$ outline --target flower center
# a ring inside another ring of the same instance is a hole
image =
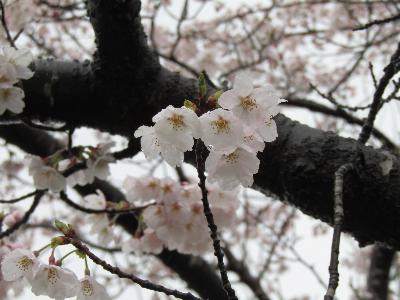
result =
[[[17,266],[20,270],[25,272],[28,271],[33,264],[33,260],[26,256],[24,256],[17,262]]]
[[[57,270],[54,268],[49,268],[47,272],[47,279],[49,283],[54,284],[58,281],[58,276],[59,278]]]
[[[81,290],[83,295],[88,296],[92,296],[94,294],[93,287],[90,281],[88,280],[83,280],[81,283]]]
[[[217,132],[217,134],[225,133],[226,134],[228,133],[230,128],[229,126],[229,122],[225,119],[220,116],[218,116],[218,119],[211,122],[211,125],[213,129]]]
[[[149,182],[147,186],[148,188],[153,189],[157,188],[158,186],[157,182],[153,180],[149,181]]]
[[[172,126],[175,130],[183,129],[181,128],[184,127],[184,119],[183,115],[173,114],[171,117],[167,118],[168,121]]]
[[[254,110],[252,109],[257,108],[257,103],[255,99],[249,96],[245,96],[247,97],[240,97],[240,104],[244,110],[249,111]]]
[[[224,154],[223,157],[226,163],[231,164],[233,164],[237,162],[239,157],[239,154],[235,152],[233,152],[227,155]]]
[[[193,205],[192,204],[191,210],[194,215],[198,215],[202,213],[202,205],[198,205],[197,203]]]
[[[172,188],[172,184],[165,184],[162,188],[162,189],[164,193],[164,194],[171,193],[173,191]]]
[[[7,75],[6,77],[4,74],[0,74],[0,83],[3,83],[8,81]]]
[[[10,95],[10,89],[5,88],[7,89],[2,89],[1,91],[2,93],[4,98],[8,98]]]

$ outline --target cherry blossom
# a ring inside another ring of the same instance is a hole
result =
[[[38,189],[49,189],[54,192],[60,192],[66,188],[66,181],[65,177],[61,174],[54,168],[45,164],[44,160],[38,157],[30,157],[29,169],[29,173],[33,178],[35,187]]]
[[[39,262],[32,252],[22,248],[18,248],[5,255],[1,264],[1,269],[4,281],[14,281],[19,279],[23,277],[29,278],[33,276],[35,269],[38,265]]]
[[[225,190],[232,190],[240,184],[246,187],[253,185],[253,174],[257,173],[259,166],[259,161],[255,153],[250,152],[242,148],[237,148],[232,152],[227,154],[220,152],[212,151],[207,158],[205,164],[208,175],[207,179],[211,183],[217,182],[220,187]]]
[[[24,93],[22,89],[15,87],[10,87],[8,88],[0,88],[0,115],[4,114],[6,110],[8,110],[16,114],[18,114],[22,112],[25,106],[25,104],[23,100],[22,100],[24,97]]]
[[[13,74],[15,78],[19,79],[23,79],[25,80],[30,78],[33,76],[33,72],[28,68],[29,64],[32,62],[33,58],[31,54],[29,49],[21,49],[17,50],[11,47],[5,47],[1,50],[3,50],[3,55],[0,55],[0,65],[8,64],[12,69]]]
[[[24,212],[20,210],[15,210],[5,216],[3,220],[3,223],[9,227],[13,226],[16,223],[22,219],[24,215]]]
[[[243,143],[241,147],[248,151],[256,153],[264,150],[265,146],[264,140],[262,136],[258,133],[257,129],[254,129],[247,126],[244,126],[244,132],[245,134],[243,138]]]
[[[104,245],[108,245],[112,242],[115,241],[115,235],[114,235],[110,220],[108,219],[107,215],[103,214],[96,214],[88,217],[88,222],[92,224],[91,228],[90,233],[96,235],[97,237],[98,243]]]
[[[1,63],[1,55],[0,58],[0,87],[1,89],[5,88],[9,88],[13,86],[14,84],[18,82],[18,80],[16,76],[16,74],[12,65],[7,63]]]
[[[212,146],[213,151],[221,151],[230,152],[241,145],[243,142],[244,132],[239,120],[234,116],[232,112],[219,108],[204,114],[199,118],[200,120],[202,132],[202,136],[201,138],[207,146]]]
[[[41,264],[36,272],[33,277],[27,279],[32,286],[31,290],[36,296],[42,295],[46,295],[57,300],[76,296],[77,294],[78,280],[75,274],[69,270],[58,266],[54,265]]]
[[[169,143],[165,143],[160,140],[157,136],[154,127],[142,126],[135,131],[134,136],[137,137],[141,137],[141,147],[144,154],[147,159],[151,160],[157,158],[160,153],[167,163],[168,163],[172,166],[178,166],[182,164],[184,156],[182,151],[173,145]]]
[[[160,180],[156,178],[152,177],[137,178],[128,176],[124,181],[123,186],[127,192],[126,194],[127,200],[133,203],[140,203],[148,201],[154,199],[158,198],[161,192]]]
[[[170,105],[154,116],[152,120],[155,124],[154,126],[155,132],[159,140],[163,143],[167,143],[175,145],[176,148],[183,152],[191,150],[193,146],[194,142],[193,138],[200,138],[200,124],[197,115],[192,110],[185,107],[175,108]]]
[[[93,182],[95,177],[101,179],[106,180],[110,174],[109,163],[115,162],[115,158],[108,152],[114,145],[113,141],[112,143],[99,144],[96,148],[93,149],[91,157],[86,162],[88,168],[84,171],[88,182],[91,183]]]
[[[146,228],[143,233],[143,234],[140,238],[134,237],[130,238],[122,244],[122,251],[129,253],[133,251],[138,254],[143,253],[147,253],[160,254],[163,249],[164,244],[158,237],[155,231],[150,228]]]
[[[172,166],[179,166],[183,161],[183,153],[192,149],[194,142],[194,138],[200,138],[200,124],[197,115],[191,110],[185,107],[177,108],[169,106],[156,115],[152,119],[155,124],[154,127],[142,126],[137,129],[134,134],[135,137],[141,137],[141,144],[143,152],[148,159],[154,159],[161,153],[162,157]]]
[[[212,247],[206,220],[203,214],[203,205],[201,199],[202,195],[199,186],[195,183],[191,184],[187,183],[180,185],[175,181],[170,178],[165,178],[160,180],[161,192],[159,198],[155,198],[157,204],[146,208],[143,213],[143,220],[147,227],[146,230],[154,234],[155,237],[170,250],[177,250],[182,253],[200,254],[207,251]],[[238,206],[238,189],[228,192],[222,191],[218,185],[207,183],[207,187],[210,187],[209,197],[211,208],[216,215],[216,222],[222,226],[228,226],[232,225],[235,219],[236,210]],[[155,246],[149,247],[150,241],[143,238],[134,238],[124,243],[125,251],[132,251],[153,252],[160,249]]]
[[[231,110],[240,120],[245,122],[248,125],[252,127],[256,127],[264,122],[267,110],[277,105],[278,105],[280,99],[272,87],[268,86],[254,89],[250,75],[248,73],[242,72],[235,77],[233,89],[227,91],[222,94],[219,99],[218,102],[221,107]]]
[[[79,287],[77,295],[77,300],[106,300],[111,299],[103,285],[99,284],[93,277],[86,275],[79,281]]]
[[[84,206],[93,209],[105,209],[107,204],[105,196],[100,190],[96,190],[96,194],[91,194],[84,197]]]
[[[224,227],[228,228],[232,226],[236,220],[236,212],[240,204],[238,196],[240,189],[239,187],[229,191],[222,190],[217,184],[212,184],[208,182],[207,183],[208,198],[215,221],[218,227]]]

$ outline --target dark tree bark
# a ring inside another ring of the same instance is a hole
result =
[[[388,300],[388,292],[389,278],[391,266],[396,253],[393,249],[385,248],[377,245],[373,247],[371,255],[371,261],[370,263],[367,281],[367,289],[369,293],[369,299],[374,300]]]

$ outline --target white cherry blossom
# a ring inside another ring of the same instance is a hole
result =
[[[232,226],[236,220],[236,212],[239,206],[239,200],[238,195],[240,188],[236,188],[230,191],[226,191],[221,189],[217,184],[212,184],[207,182],[208,198],[215,221],[218,227],[224,227],[228,228]]]
[[[24,277],[28,278],[32,277],[35,270],[39,263],[37,259],[32,252],[22,248],[18,248],[6,254],[2,261],[1,265],[1,269],[4,281],[14,281]]]
[[[86,163],[87,165],[87,170],[85,170],[85,174],[89,183],[93,182],[95,177],[101,179],[106,180],[110,174],[109,163],[115,162],[115,158],[110,154],[110,150],[114,145],[113,141],[112,143],[99,144],[92,152],[92,157],[89,158]]]
[[[149,177],[137,178],[129,176],[124,180],[123,186],[126,191],[126,196],[128,201],[132,203],[141,203],[158,198],[161,192],[160,180],[154,177]]]
[[[57,300],[61,300],[67,298],[73,297],[77,295],[78,280],[75,274],[69,270],[55,265],[51,265],[41,264],[36,272],[32,278],[27,278],[32,287],[31,289],[32,293],[38,296],[41,295],[46,295]]]
[[[193,146],[194,142],[193,138],[200,138],[200,125],[198,117],[192,110],[185,107],[177,108],[170,105],[154,116],[152,120],[155,124],[154,127],[155,133],[160,142],[174,145],[178,149],[183,152],[191,150]]]
[[[158,237],[155,231],[150,228],[146,228],[143,233],[143,234],[140,238],[134,237],[129,239],[122,244],[122,251],[129,253],[133,251],[139,254],[143,253],[147,253],[160,254],[163,249],[164,244]]]
[[[235,77],[233,89],[227,91],[222,94],[219,99],[218,102],[221,107],[231,110],[240,120],[253,127],[256,127],[264,122],[267,110],[277,105],[278,105],[280,99],[274,89],[270,86],[266,86],[259,88],[253,88],[252,79],[249,73],[242,72]]]
[[[84,197],[84,206],[91,209],[105,209],[107,204],[105,196],[101,191],[102,190],[96,190],[96,194],[91,194]]]
[[[178,166],[182,164],[184,156],[183,152],[173,145],[169,143],[162,142],[157,136],[154,127],[142,126],[135,131],[134,136],[137,137],[141,137],[141,148],[146,158],[150,160],[157,158],[159,154],[164,158],[166,162],[172,166]]]
[[[38,189],[49,189],[54,192],[60,192],[66,188],[66,181],[65,177],[61,174],[54,168],[45,164],[44,160],[38,157],[31,157],[29,167],[29,173],[33,178],[35,187]]]
[[[8,110],[16,114],[18,114],[22,112],[25,106],[25,102],[22,100],[24,97],[24,93],[22,89],[15,87],[9,87],[7,88],[1,88],[0,91],[0,115],[4,114],[6,110]]]
[[[259,152],[263,151],[265,147],[264,139],[260,135],[257,130],[247,126],[244,126],[244,130],[245,136],[244,134],[242,148],[243,148],[248,151],[256,153]]]
[[[212,146],[214,151],[219,151],[230,152],[241,145],[243,142],[244,133],[243,128],[238,119],[234,116],[232,112],[220,108],[203,114],[200,118],[202,136],[201,138],[206,145],[207,146]]]
[[[3,55],[0,55],[0,65],[8,65],[9,68],[12,68],[12,71],[15,78],[19,79],[23,79],[25,80],[30,78],[33,76],[33,72],[28,68],[29,64],[32,62],[33,58],[31,54],[29,49],[21,49],[17,50],[11,47],[3,47]]]
[[[257,173],[259,166],[259,161],[255,153],[250,152],[242,148],[236,148],[233,152],[226,154],[222,152],[211,151],[205,162],[206,170],[208,173],[208,181],[211,183],[217,182],[220,187],[225,190],[232,190],[240,184],[246,187],[253,185],[253,174]]]
[[[103,285],[99,284],[93,277],[86,275],[79,281],[79,287],[77,295],[77,300],[107,300],[111,299]]]
[[[0,57],[0,87],[1,89],[5,88],[9,88],[13,86],[14,84],[18,82],[14,68],[11,64],[1,62],[1,55]]]
[[[88,217],[88,222],[92,224],[90,231],[90,233],[97,236],[97,240],[99,244],[104,245],[108,245],[113,242],[116,238],[113,230],[112,225],[106,214],[95,214]]]

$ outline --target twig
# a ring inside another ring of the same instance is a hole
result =
[[[367,29],[375,25],[381,25],[387,23],[388,23],[399,20],[400,18],[400,14],[388,18],[376,20],[373,21],[359,27],[353,29],[353,31],[357,31]]]
[[[16,203],[20,201],[24,200],[35,195],[40,192],[37,190],[35,190],[35,191],[25,195],[21,196],[20,197],[8,200],[0,200],[0,204],[7,204]]]
[[[38,192],[35,196],[31,206],[26,212],[22,218],[12,226],[6,230],[0,233],[0,239],[1,239],[8,236],[13,233],[29,220],[30,217],[35,210],[38,205],[41,198],[44,194],[47,191],[40,190],[42,191],[38,191]]]
[[[106,209],[93,209],[84,207],[74,202],[67,196],[65,192],[60,192],[60,197],[65,203],[74,208],[83,212],[91,214],[101,214],[106,213],[117,214],[130,213],[137,212],[143,210],[148,207],[155,204],[156,203],[150,203],[146,205],[138,207],[122,209],[104,208]]]
[[[399,71],[400,67],[400,43],[399,43],[395,52],[392,56],[389,64],[385,67],[383,76],[380,80],[376,89],[368,116],[362,128],[362,130],[359,136],[358,141],[362,144],[366,143],[370,136],[373,129],[373,124],[381,106],[381,102],[383,94],[387,86],[390,82],[392,77]]]
[[[331,249],[331,253],[329,269],[329,282],[327,291],[324,297],[324,300],[333,300],[334,298],[335,292],[339,282],[339,274],[338,270],[339,258],[339,252],[341,229],[343,222],[344,215],[343,206],[343,189],[344,175],[348,172],[353,169],[353,164],[343,164],[335,173],[334,198],[334,229]]]
[[[228,248],[224,248],[224,251],[228,260],[228,268],[233,271],[237,273],[242,282],[246,283],[251,289],[256,297],[260,300],[268,300],[270,299],[264,291],[260,283],[260,280],[252,275],[247,267],[243,261],[239,261]]]
[[[12,38],[10,33],[9,30],[6,19],[5,18],[5,8],[2,0],[0,0],[1,19],[1,22],[7,37],[7,39],[12,47],[16,49],[17,49],[16,45],[13,38]]]
[[[204,214],[207,220],[208,226],[210,230],[210,235],[213,242],[214,252],[218,262],[218,266],[221,276],[223,287],[227,294],[229,299],[236,300],[238,299],[233,288],[232,287],[228,277],[226,268],[223,259],[224,255],[222,249],[220,245],[220,241],[218,237],[218,230],[217,226],[214,221],[214,218],[209,205],[206,186],[205,185],[206,178],[205,175],[205,163],[203,157],[203,152],[205,149],[204,143],[199,140],[196,140],[195,150],[197,167],[198,176],[200,180],[199,184],[202,194],[202,200],[203,204]]]
[[[202,300],[189,292],[184,293],[177,290],[170,289],[158,284],[153,283],[148,280],[141,279],[133,274],[126,273],[117,267],[111,265],[94,254],[89,249],[86,245],[83,245],[81,241],[70,237],[65,237],[69,242],[79,250],[89,257],[93,262],[101,266],[106,270],[113,274],[117,275],[119,278],[123,278],[128,279],[139,285],[143,288],[163,293],[167,295],[174,296],[179,299],[190,300]]]

